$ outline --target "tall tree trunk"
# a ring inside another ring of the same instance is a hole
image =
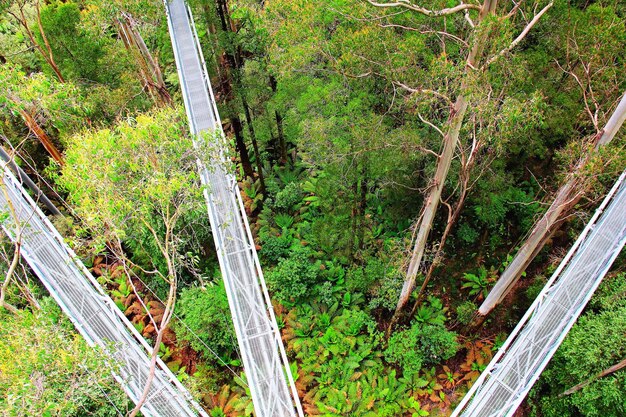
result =
[[[283,125],[283,119],[279,111],[275,109],[275,118],[277,129],[277,133],[279,156],[280,163],[284,165],[287,163],[287,147],[284,134]],[[275,94],[277,91],[277,80],[273,75],[269,75],[269,83],[273,93]]]
[[[241,98],[247,125],[255,157],[257,168],[260,184],[260,190],[262,194],[265,194],[265,185],[264,178],[262,170],[263,166],[259,149],[254,128],[250,110],[245,95],[241,94]]]
[[[358,250],[361,251],[365,248],[364,247],[365,211],[367,207],[368,181],[367,176],[367,167],[366,162],[364,160],[361,175],[362,176],[361,183],[360,193],[359,208],[359,222],[360,222],[357,236],[358,242]]]
[[[133,17],[123,11],[121,19],[116,19],[118,31],[126,48],[133,56],[138,66],[140,75],[145,89],[149,92],[155,102],[162,104],[169,105],[172,103],[171,97],[165,85],[160,67],[159,66],[147,47],[140,33],[136,28],[136,24]]]
[[[35,1],[35,8],[37,19],[38,30],[43,39],[46,50],[37,42],[33,33],[29,26],[23,9],[23,5],[18,6],[20,15],[18,16],[12,12],[7,12],[13,16],[24,29],[31,43],[41,54],[44,59],[50,66],[56,75],[60,82],[64,83],[65,80],[59,68],[54,59],[51,47],[49,43],[41,21],[39,1]]]
[[[415,285],[416,278],[428,240],[429,234],[433,224],[447,175],[458,143],[460,130],[469,104],[466,96],[468,88],[466,81],[463,81],[455,103],[452,109],[447,125],[446,133],[443,140],[443,150],[439,156],[436,171],[427,196],[423,205],[421,214],[416,226],[417,230],[415,241],[403,286],[392,321],[392,325],[397,322],[399,314],[407,303]],[[474,71],[481,56],[487,41],[487,34],[483,33],[476,40],[468,55],[466,62],[465,77],[470,77],[470,71]],[[497,0],[485,0],[480,12],[477,27],[481,24],[484,18],[495,11]]]
[[[606,125],[596,136],[593,150],[581,158],[576,167],[569,175],[566,183],[559,189],[553,202],[546,212],[534,226],[528,237],[486,298],[479,309],[479,314],[484,316],[493,310],[504,298],[514,286],[530,263],[552,235],[565,220],[573,208],[587,190],[588,183],[580,174],[597,150],[611,142],[615,135],[626,118],[626,92]]]
[[[418,293],[413,307],[410,316],[413,317],[419,306],[428,284],[436,268],[439,264],[443,255],[445,246],[448,238],[454,226],[458,220],[465,203],[469,189],[470,189],[469,182],[472,170],[475,165],[478,152],[482,147],[481,142],[475,142],[473,147],[467,159],[462,164],[460,176],[460,185],[461,191],[458,199],[453,208],[446,204],[448,208],[448,217],[446,226],[438,245],[434,258],[428,269]]]
[[[45,132],[39,125],[35,119],[30,113],[23,109],[19,108],[17,110],[21,115],[30,131],[35,135],[46,150],[54,160],[62,166],[64,165],[64,160],[62,155],[49,137]]]
[[[228,44],[228,48],[224,48],[226,57],[230,71],[229,81],[231,85],[230,90],[232,94],[231,100],[238,94],[240,95],[244,109],[244,113],[250,134],[253,147],[257,146],[256,139],[250,113],[244,93],[241,86],[239,70],[240,59],[228,49],[233,46]],[[243,131],[240,119],[235,109],[230,107],[230,113],[229,118],[231,119],[235,133],[236,146],[240,156],[244,172],[247,177],[254,178],[254,170],[250,161],[248,152],[243,135]],[[232,33],[232,27],[227,4],[225,0],[216,0],[216,8],[222,30],[226,34]],[[257,157],[258,163],[260,163],[260,157]],[[259,174],[262,179],[262,171]],[[255,154],[259,151],[257,147]],[[264,189],[264,180],[262,184]]]
[[[244,141],[242,125],[240,120],[238,116],[234,116],[231,120],[233,128],[236,144],[236,149],[239,153],[243,170],[246,177],[254,178],[254,170],[252,166],[247,148]]]

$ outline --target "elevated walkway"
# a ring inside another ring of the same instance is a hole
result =
[[[451,417],[501,417],[513,415],[581,313],[626,242],[626,170],[620,177],[549,281],[512,333],[453,413]]]
[[[208,153],[206,161],[198,161],[198,166],[205,193],[210,221],[242,359],[257,417],[303,416],[303,412],[299,401],[257,255],[235,176],[231,172],[234,168],[227,159],[223,132],[201,50],[190,11],[183,0],[165,1],[169,28],[190,128],[194,138],[194,146],[202,153]]]
[[[110,298],[105,293],[99,284],[67,245],[54,227],[28,194],[22,185],[4,164],[0,164],[0,173],[7,195],[0,189],[0,213],[9,214],[2,227],[11,239],[15,241],[17,228],[21,229],[21,254],[58,304],[90,346],[98,346],[112,358],[111,371],[131,400],[136,403],[143,392],[150,371],[150,353],[152,349]],[[147,417],[208,417],[164,363],[159,359],[148,397],[140,411]],[[9,200],[18,219],[17,224],[9,209]]]

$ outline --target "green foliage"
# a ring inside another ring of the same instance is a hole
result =
[[[110,366],[100,351],[92,348],[75,332],[70,322],[63,315],[51,299],[43,299],[41,303],[43,310],[34,312],[21,311],[15,316],[0,311],[0,373],[0,408],[6,416],[86,416],[112,417],[120,415],[116,409],[129,410],[131,403],[111,375]]]
[[[41,20],[43,30],[52,48],[52,52],[56,62],[59,66],[64,77],[71,79],[83,79],[101,82],[101,78],[107,70],[99,64],[104,52],[102,39],[91,35],[81,23],[81,11],[77,3],[54,1],[41,8]],[[39,44],[44,43],[41,35],[37,32]],[[106,81],[115,81],[111,79]]]
[[[66,163],[57,182],[68,192],[82,219],[98,234],[100,239],[120,239],[132,249],[134,261],[148,269],[157,269],[164,275],[173,273],[165,258],[164,247],[168,244],[170,257],[173,250],[179,253],[172,259],[180,271],[186,253],[202,244],[195,239],[208,236],[202,233],[207,227],[198,223],[206,218],[195,166],[196,158],[203,156],[195,154],[178,113],[173,109],[163,109],[122,122],[113,130],[105,129],[86,132],[70,139],[66,153]]]
[[[539,415],[547,417],[564,416],[616,417],[626,414],[626,373],[624,369],[594,381],[580,390],[570,395],[560,396],[566,390],[595,376],[599,373],[622,360],[626,355],[626,346],[623,341],[626,330],[626,305],[624,301],[624,273],[605,281],[591,304],[597,311],[589,311],[582,315],[564,340],[547,368],[531,393],[531,403],[534,415]]]
[[[288,182],[284,189],[283,189],[276,194],[274,201],[274,206],[277,210],[286,212],[290,212],[294,209],[297,204],[301,202],[303,197],[302,194],[301,189],[298,183],[294,181],[290,181],[292,182]]]
[[[534,277],[533,281],[526,290],[526,296],[530,302],[534,301],[541,292],[546,284],[547,280],[543,275],[538,275]]]
[[[415,323],[438,325],[443,326],[447,318],[445,314],[448,307],[444,307],[441,300],[433,296],[429,296],[427,302],[422,303],[416,311],[414,319]]]
[[[464,273],[463,278],[464,282],[461,288],[465,289],[469,289],[469,295],[474,296],[482,297],[486,297],[488,293],[490,285],[493,280],[493,273],[489,271],[482,265],[479,269],[477,274],[469,273]]]
[[[178,339],[187,341],[195,351],[201,352],[207,361],[216,361],[215,354],[226,360],[231,357],[235,350],[236,340],[227,298],[223,282],[220,280],[218,284],[207,285],[206,287],[190,287],[183,290],[176,305],[176,311],[180,318],[180,323],[175,322],[174,326]]]
[[[390,363],[397,364],[402,370],[405,377],[410,378],[421,370],[423,366],[437,364],[455,355],[459,348],[455,333],[447,330],[443,325],[415,323],[408,329],[394,333],[389,340],[387,349],[385,351],[385,359]]]
[[[475,314],[477,310],[477,306],[474,302],[470,301],[464,301],[456,308],[457,320],[461,325],[468,325],[472,321]]]
[[[57,132],[63,136],[74,133],[85,125],[85,109],[81,102],[83,97],[81,92],[73,83],[61,83],[53,77],[40,73],[28,74],[19,67],[4,63],[0,67],[0,89],[3,93],[0,97],[0,114],[8,119],[13,119],[17,124],[24,125],[19,113],[20,110],[26,111],[34,117],[42,127],[46,128],[50,134]]]
[[[282,235],[280,236],[272,236],[265,240],[260,252],[260,256],[270,264],[274,264],[278,263],[280,259],[288,257],[290,247],[292,246],[293,239],[292,239],[286,235]]]
[[[275,298],[280,302],[286,305],[291,306],[302,301],[311,295],[310,291],[318,280],[320,269],[319,263],[312,261],[310,252],[303,248],[293,252],[289,258],[284,258],[280,260],[277,266],[266,274],[267,283]]]

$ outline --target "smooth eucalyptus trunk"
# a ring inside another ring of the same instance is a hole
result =
[[[132,55],[139,69],[139,73],[142,81],[144,89],[148,91],[154,101],[160,104],[169,105],[172,103],[171,97],[165,85],[160,67],[148,49],[141,35],[135,26],[135,23],[131,16],[126,13],[122,13],[122,17],[116,20],[118,31],[126,48]]]
[[[458,144],[461,127],[469,104],[466,96],[468,88],[467,81],[465,80],[461,84],[460,93],[457,97],[447,123],[446,133],[443,142],[443,149],[438,159],[436,172],[422,208],[421,214],[416,226],[417,230],[415,241],[403,286],[392,321],[392,325],[396,322],[400,313],[409,300],[410,295],[414,288],[416,279],[436,214],[446,178],[454,156],[454,152]],[[487,41],[486,34],[482,34],[476,41],[469,53],[466,61],[465,78],[469,77],[476,67]],[[495,11],[497,0],[485,0],[481,9],[477,26],[482,22],[484,18]]]
[[[479,309],[479,314],[484,316],[493,310],[504,298],[518,281],[522,274],[550,237],[565,220],[573,208],[586,191],[588,185],[581,173],[597,149],[610,143],[626,118],[626,92],[616,109],[603,129],[596,136],[596,142],[593,151],[582,157],[576,167],[569,175],[568,181],[559,189],[553,202],[547,211],[534,226],[529,236],[500,277],[493,289],[492,289]]]

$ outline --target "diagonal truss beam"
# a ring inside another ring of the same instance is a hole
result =
[[[21,254],[58,304],[90,346],[98,346],[109,356],[113,375],[133,402],[137,403],[142,393],[150,371],[150,354],[152,349],[106,293],[84,265],[67,245],[54,227],[28,194],[23,186],[5,165],[4,169],[0,168],[0,178],[7,192],[8,198],[0,192],[0,213],[9,211],[9,203],[15,210],[17,219],[11,216],[0,226],[14,242],[17,225],[21,228]],[[148,398],[140,410],[146,417],[208,417],[162,361],[158,359],[154,380],[151,385]]]
[[[225,156],[226,149],[222,127],[190,10],[183,0],[164,0],[170,33],[190,129],[194,137],[194,146],[201,151],[208,149],[211,155],[206,162],[198,160],[198,168],[203,186],[213,235],[242,359],[257,417],[304,416],[302,410],[264,279],[235,177],[228,169],[231,165]]]
[[[544,288],[512,333],[453,413],[451,417],[509,417],[513,415],[548,363],[581,313],[599,284],[626,243],[626,171],[624,171]]]

